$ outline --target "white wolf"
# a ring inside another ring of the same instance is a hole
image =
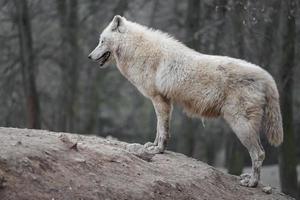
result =
[[[260,141],[259,134],[261,130],[265,132],[269,142],[276,146],[282,143],[283,139],[282,123],[279,102],[279,97],[276,85],[271,75],[261,68],[245,61],[228,57],[201,54],[187,47],[163,32],[149,28],[127,20],[123,17],[117,15],[101,34],[98,45],[88,57],[98,62],[102,67],[109,61],[115,61],[119,70],[141,93],[152,101],[157,117],[157,129],[156,138],[153,143],[146,143],[145,147],[156,153],[163,152],[169,137],[169,124],[173,103],[180,104],[188,115],[199,117],[215,117],[222,116],[229,124],[242,143],[249,151],[252,161],[252,173],[241,176],[241,184],[250,187],[256,187],[260,177],[260,170],[265,154]]]

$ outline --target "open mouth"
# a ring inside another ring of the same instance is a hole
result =
[[[111,54],[108,50],[107,52],[106,52],[99,58],[96,60],[99,62],[100,66],[102,66],[106,63],[109,58]]]

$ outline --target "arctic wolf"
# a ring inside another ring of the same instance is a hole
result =
[[[245,61],[223,56],[205,55],[191,49],[161,31],[151,29],[128,20],[123,17],[116,15],[100,36],[99,43],[95,49],[90,53],[89,58],[99,63],[101,67],[110,61],[115,62],[118,69],[143,95],[152,101],[157,117],[157,127],[156,138],[153,143],[146,143],[144,147],[156,153],[160,153],[164,151],[167,141],[170,136],[169,126],[173,102],[181,105],[187,114],[194,117],[208,118],[221,116],[226,120],[242,143],[248,150],[252,160],[252,173],[241,176],[241,184],[250,187],[255,187],[259,181],[261,166],[265,155],[259,136],[260,131],[264,131],[270,143],[276,146],[282,143],[283,139],[282,121],[279,104],[279,97],[276,85],[271,75],[261,68]]]

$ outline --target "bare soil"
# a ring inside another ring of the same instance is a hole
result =
[[[167,151],[163,154],[149,155],[139,149],[140,145],[136,144],[132,146],[120,141],[108,140],[94,136],[84,136],[75,134],[48,132],[50,131],[8,128],[0,128],[0,200],[7,200],[88,200],[109,199],[113,200],[152,199],[184,199],[188,200],[197,199],[201,200],[208,199],[224,199],[228,200],[237,199],[292,199],[273,188],[271,194],[267,194],[262,191],[263,185],[261,184],[256,188],[247,188],[239,185],[239,178],[222,172],[204,163],[177,153]]]

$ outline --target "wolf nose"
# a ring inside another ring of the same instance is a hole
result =
[[[91,54],[89,54],[88,57],[90,59],[92,59]]]

